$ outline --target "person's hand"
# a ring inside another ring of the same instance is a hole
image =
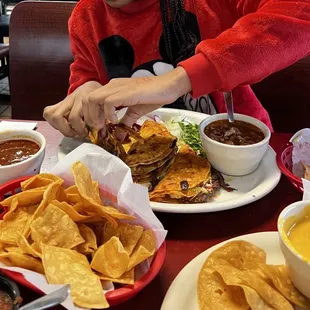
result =
[[[144,78],[121,78],[112,80],[106,85],[99,88],[91,93],[83,99],[83,113],[85,121],[89,126],[97,130],[105,129],[105,124],[106,118],[113,123],[117,123],[116,110],[124,107],[128,107],[127,112],[121,122],[130,127],[142,116],[166,104],[170,104],[176,100],[181,96],[191,91],[191,84],[186,72],[182,67],[178,67],[170,72],[161,76],[148,77]]]
[[[82,103],[83,97],[88,96],[88,94],[94,91],[102,86],[99,82],[91,81],[82,85],[76,89],[73,93],[68,96],[62,101],[52,106],[48,106],[44,109],[43,116],[51,125],[53,127],[58,130],[64,135],[69,137],[80,136],[82,137],[87,136],[88,132],[87,131],[82,109]]]

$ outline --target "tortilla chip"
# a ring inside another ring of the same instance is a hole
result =
[[[15,199],[16,198],[20,206],[28,206],[35,205],[40,203],[43,197],[43,195],[46,189],[46,187],[40,187],[42,188],[37,188],[29,190],[25,192],[21,192],[12,196],[9,197],[2,201],[0,204],[1,205],[5,207],[10,207],[11,204],[14,198]]]
[[[131,269],[123,274],[121,277],[117,278],[113,278],[107,277],[103,275],[99,274],[96,274],[99,276],[100,280],[109,281],[116,283],[132,285],[134,284],[134,278],[135,272],[133,267],[132,269]]]
[[[264,301],[258,293],[253,289],[247,286],[243,285],[239,285],[242,289],[245,295],[246,300],[249,305],[251,310],[274,310],[268,303]]]
[[[122,276],[127,270],[130,259],[128,254],[117,237],[113,237],[103,245],[99,247],[94,256],[91,262],[91,268],[104,275],[108,277],[114,278],[118,278]]]
[[[20,247],[16,246],[6,246],[4,250],[0,252],[3,253],[9,253],[14,252],[12,253],[26,254]]]
[[[122,212],[117,209],[114,207],[108,206],[104,206],[103,209],[104,212],[109,215],[116,219],[123,220],[135,220],[136,218],[136,217]],[[93,205],[92,203],[91,205]]]
[[[243,290],[239,287],[226,285],[221,276],[210,268],[205,268],[203,267],[199,274],[197,289],[197,295],[199,307],[200,310],[218,310],[222,309],[237,310],[248,310],[249,306],[244,295]]]
[[[22,254],[15,252],[11,252],[7,253],[4,253],[0,254],[0,261],[4,263],[4,265],[7,258],[10,262],[12,266],[18,267],[34,271],[39,273],[44,274],[44,270],[41,262],[31,256],[25,255],[27,254]]]
[[[94,129],[90,129],[88,132],[89,140],[90,138],[91,143],[98,145],[99,141],[99,131]]]
[[[96,236],[92,229],[86,225],[84,224],[80,224],[78,225],[80,233],[82,237],[85,241],[86,242],[82,243],[76,247],[76,250],[81,253],[85,255],[87,255],[93,253],[96,249],[97,251],[97,243]]]
[[[266,265],[264,269],[270,284],[271,282],[275,288],[289,301],[294,304],[303,308],[310,309],[310,300],[301,294],[295,287],[289,278],[289,274],[287,266],[283,265]]]
[[[83,201],[84,205],[84,210],[95,215],[99,215],[107,219],[112,225],[117,226],[117,221],[116,223],[115,218],[120,219],[125,219],[129,220],[131,219],[135,219],[135,217],[119,212],[118,210],[112,207],[107,207],[103,206],[97,202],[98,200],[98,193],[94,192],[94,187],[89,170],[82,162],[77,162],[72,165],[71,169],[74,176],[75,182]]]
[[[76,209],[81,208],[83,208],[83,204],[81,203],[79,203],[78,207],[77,205],[73,206],[69,205],[67,202],[63,201],[64,202],[59,202],[58,200],[55,200],[51,201],[51,204],[57,207],[67,214],[74,222],[80,222],[88,219],[92,217],[91,215],[82,215],[79,213],[78,213]]]
[[[128,255],[132,255],[131,254],[140,238],[142,236],[143,230],[144,230],[142,226],[136,225],[132,225],[125,223],[119,223],[118,227],[113,227],[110,223],[106,223],[106,224],[103,229],[103,234],[102,239],[104,244],[105,243],[110,240],[111,237],[115,236],[119,238],[125,250],[127,251]]]
[[[72,298],[75,304],[81,307],[97,309],[105,308],[109,307],[102,288],[99,277],[93,273],[85,256],[73,250],[61,248],[42,244],[42,259],[47,279],[50,284],[69,284],[70,286]]]
[[[37,218],[38,218],[50,202],[58,197],[60,188],[63,183],[62,179],[58,180],[57,180],[46,187],[43,193],[43,198],[29,221],[28,225],[24,227],[23,234],[27,239],[30,234],[30,224]]]
[[[52,180],[42,177],[40,174],[35,177],[33,177],[22,182],[21,185],[22,191],[26,191],[28,190],[47,186],[53,182]]]
[[[239,286],[242,288],[243,284],[255,290],[262,298],[272,309],[279,310],[294,310],[292,306],[279,292],[274,289],[265,281],[260,277],[259,273],[255,272],[255,270],[244,270],[242,271],[228,265],[219,265],[215,264],[211,268],[220,274],[226,284],[232,286]]]
[[[246,241],[240,240],[228,242],[222,246],[211,253],[205,262],[204,267],[212,266],[216,264],[228,264],[240,270],[256,269],[265,264],[266,262],[266,253],[261,249],[253,244]]]
[[[78,189],[76,185],[73,185],[69,187],[65,190],[67,194],[78,194],[79,196],[79,192]]]
[[[156,250],[156,240],[153,231],[150,229],[143,232],[134,250],[131,255],[129,264],[127,270],[129,270],[136,266],[148,258],[149,258],[154,255],[154,254]]]
[[[15,197],[12,203],[12,207],[10,211],[5,214],[2,221],[0,221],[0,242],[13,245],[17,245],[17,239],[19,233],[23,233],[25,228],[29,227],[31,219],[33,215],[38,207],[37,205],[25,207],[18,206],[18,198]]]
[[[17,239],[17,243],[18,247],[22,250],[23,253],[30,255],[37,258],[41,258],[41,254],[40,252],[36,250],[32,247],[31,246],[28,241],[23,235],[19,234],[19,236]]]
[[[31,223],[31,237],[34,242],[40,245],[41,243],[56,246],[67,248],[72,248],[84,242],[85,241],[80,234],[77,224],[64,212],[57,207],[51,204],[49,204],[39,217]]]
[[[47,186],[54,182],[58,181],[59,182],[63,182],[63,180],[59,177],[55,175],[48,173],[40,173],[22,182],[21,185],[22,191],[43,187]]]

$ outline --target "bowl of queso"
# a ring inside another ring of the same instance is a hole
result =
[[[278,229],[280,240],[280,248],[285,258],[291,280],[297,289],[310,299],[310,201],[300,201],[290,205],[282,211],[278,219]]]
[[[15,178],[39,173],[45,154],[46,141],[43,135],[33,130],[17,130],[11,129],[0,132],[0,185]]]
[[[201,140],[208,159],[214,168],[222,173],[233,176],[242,176],[252,173],[259,165],[268,147],[271,134],[269,128],[262,122],[252,117],[240,114],[235,114],[235,122],[229,123],[227,113],[223,114],[218,114],[208,117],[202,121],[199,128]]]

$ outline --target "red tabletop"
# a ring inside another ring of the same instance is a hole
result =
[[[240,235],[257,232],[276,230],[276,224],[278,216],[282,209],[293,202],[301,200],[302,195],[294,189],[287,179],[283,176],[279,184],[269,195],[258,201],[246,206],[231,210],[214,213],[198,214],[178,214],[156,213],[159,219],[168,231],[167,242],[167,254],[165,262],[158,276],[154,279],[152,283],[133,299],[121,305],[112,308],[116,310],[126,310],[130,309],[141,310],[159,310],[165,295],[172,281],[186,264],[199,254],[215,244]],[[45,135],[47,142],[46,158],[42,167],[43,172],[49,170],[57,161],[57,149],[62,138],[61,134],[52,128],[45,122],[38,122],[38,131]],[[287,134],[273,134],[270,143],[276,152],[288,141],[291,135]],[[27,303],[39,296],[26,288],[21,287],[21,295]],[[64,309],[61,307],[56,307],[57,310]]]

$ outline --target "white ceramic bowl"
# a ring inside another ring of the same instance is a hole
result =
[[[17,139],[23,139],[32,141],[38,144],[40,147],[39,151],[31,157],[21,162],[5,166],[0,166],[0,185],[6,182],[14,179],[20,177],[30,175],[38,174],[40,170],[45,154],[46,141],[43,135],[33,130],[9,129],[11,130],[0,131],[0,143],[8,140]]]
[[[289,225],[285,225],[285,221],[290,217],[294,217],[294,219],[298,220],[298,214],[299,216],[303,213],[304,208],[310,205],[310,200],[306,201],[302,201],[294,203],[290,205],[282,211],[278,219],[278,229],[280,240],[280,247],[282,252],[284,256],[289,270],[289,274],[292,281],[295,287],[306,296],[310,299],[310,263],[305,261],[292,246],[288,238],[287,232]],[[309,244],[304,246],[310,246]]]
[[[220,172],[232,176],[243,176],[252,173],[259,165],[268,147],[271,134],[269,128],[262,122],[252,117],[240,114],[234,114],[236,120],[244,121],[252,124],[259,128],[263,131],[265,138],[260,142],[255,144],[242,146],[229,145],[215,141],[208,137],[204,132],[205,127],[211,123],[219,120],[228,119],[227,113],[223,114],[217,114],[207,118],[201,122],[199,128],[201,140],[208,159],[213,167]]]

